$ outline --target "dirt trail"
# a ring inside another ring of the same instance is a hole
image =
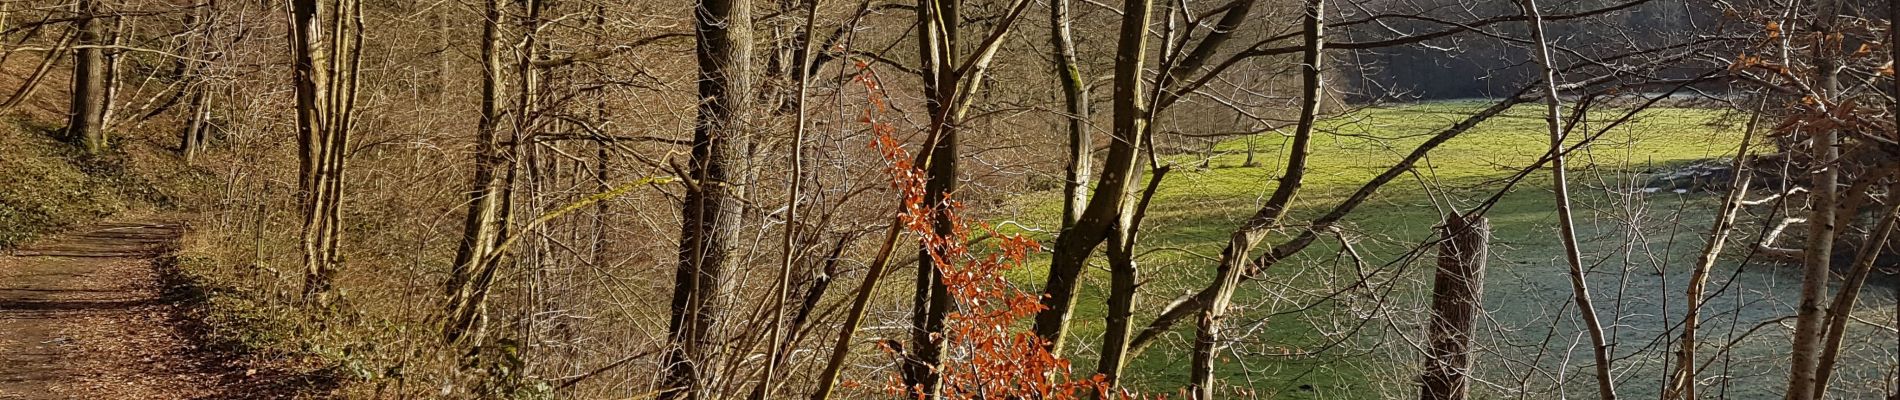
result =
[[[214,390],[219,376],[211,365],[174,326],[172,307],[160,298],[161,284],[151,261],[176,240],[183,227],[161,219],[139,219],[76,228],[70,234],[48,238],[0,256],[0,400],[33,399],[167,399],[224,398]]]

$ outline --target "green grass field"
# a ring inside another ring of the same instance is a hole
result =
[[[1424,263],[1400,258],[1428,237],[1446,212],[1467,210],[1503,186],[1498,182],[1538,159],[1549,145],[1540,106],[1517,107],[1440,146],[1413,173],[1392,182],[1346,219],[1343,235],[1363,261],[1355,264],[1336,239],[1325,239],[1240,289],[1235,304],[1242,308],[1227,331],[1239,336],[1219,368],[1237,398],[1358,398],[1414,395],[1423,319],[1428,315],[1432,251],[1423,252]],[[1672,287],[1700,247],[1718,196],[1704,194],[1642,193],[1641,172],[1695,161],[1731,157],[1741,133],[1740,121],[1709,109],[1660,108],[1645,111],[1570,159],[1578,224],[1603,317],[1644,328],[1618,328],[1618,341],[1648,341],[1658,336],[1679,291]],[[1495,235],[1487,281],[1488,321],[1481,321],[1479,377],[1508,381],[1520,379],[1533,367],[1572,358],[1588,361],[1588,346],[1575,347],[1574,308],[1568,306],[1570,287],[1557,238],[1548,171],[1533,174],[1489,212]],[[1206,286],[1227,234],[1262,203],[1281,173],[1286,137],[1272,133],[1220,143],[1203,170],[1200,154],[1167,157],[1176,167],[1160,187],[1145,223],[1139,259],[1144,284],[1135,320],[1144,325],[1168,301]],[[1368,109],[1327,118],[1313,142],[1307,179],[1289,223],[1299,224],[1318,216],[1433,134],[1489,104],[1477,102],[1442,102]],[[1191,322],[1133,361],[1131,383],[1151,393],[1173,393],[1186,379]],[[1092,367],[1101,330],[1107,275],[1098,267],[1090,271],[1075,319],[1076,365]],[[1061,210],[1059,193],[1043,192],[1017,198],[1022,214],[1010,217],[1042,232],[1052,231]],[[1481,386],[1475,391],[1552,390],[1588,382],[1588,365],[1558,365],[1533,381],[1563,369],[1565,378],[1508,390]],[[1032,286],[1040,285],[1047,260],[1036,260],[1016,278]],[[1578,129],[1594,131],[1625,110],[1599,110]],[[1242,167],[1248,140],[1253,140],[1259,167]],[[1641,357],[1624,365],[1635,369],[1661,362]],[[1622,354],[1654,352],[1631,345]]]

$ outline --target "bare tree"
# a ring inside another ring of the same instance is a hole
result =
[[[695,3],[694,18],[697,37],[699,111],[693,137],[686,191],[681,205],[682,223],[666,354],[663,362],[662,399],[701,399],[710,378],[700,369],[718,345],[713,329],[721,313],[715,304],[722,291],[741,213],[740,199],[747,194],[739,169],[750,140],[744,130],[745,114],[752,99],[752,40],[750,0],[702,0]]]
[[[1266,237],[1272,228],[1277,227],[1300,190],[1306,169],[1309,143],[1313,135],[1325,88],[1322,74],[1324,50],[1324,0],[1307,0],[1302,12],[1303,46],[1301,106],[1298,123],[1288,150],[1286,166],[1273,192],[1262,207],[1231,235],[1221,256],[1214,283],[1210,287],[1215,293],[1208,307],[1202,310],[1194,343],[1190,382],[1198,399],[1215,399],[1213,365],[1220,338],[1220,326],[1242,275],[1247,270],[1253,247]]]
[[[1550,142],[1547,155],[1554,190],[1560,240],[1564,247],[1575,303],[1591,339],[1600,399],[1612,400],[1616,397],[1607,340],[1591,297],[1573,220],[1569,186],[1563,151],[1567,137],[1561,111],[1561,101],[1559,97],[1557,68],[1551,54],[1549,39],[1546,35],[1541,15],[1534,0],[1519,0],[1519,6],[1527,17],[1536,56],[1541,72],[1545,116]]]
[[[338,249],[342,233],[341,201],[346,160],[358,86],[356,72],[360,64],[359,46],[362,35],[361,2],[356,0],[294,0],[289,3],[291,29],[290,42],[300,153],[300,173],[299,188],[304,285],[301,298],[307,303],[322,306],[329,304],[335,270],[342,261]],[[328,18],[320,24],[319,17]]]
[[[1091,134],[1089,85],[1085,82],[1076,54],[1069,0],[1050,0],[1051,45],[1056,67],[1055,73],[1062,86],[1065,115],[1065,123],[1068,133],[1068,159],[1065,170],[1063,219],[1059,231],[1065,232],[1074,226],[1084,210],[1088,197],[1087,188],[1092,170],[1093,139]]]
[[[1488,220],[1481,216],[1468,218],[1453,213],[1439,229],[1445,239],[1439,245],[1437,269],[1433,282],[1432,313],[1428,326],[1429,338],[1420,398],[1430,400],[1460,400],[1468,398],[1473,367],[1472,333],[1474,320],[1482,312],[1483,278],[1489,252],[1490,229]]]
[[[507,217],[511,208],[507,190],[509,174],[504,170],[511,164],[505,153],[500,132],[502,114],[500,97],[504,87],[500,32],[503,19],[501,0],[486,0],[484,4],[480,57],[482,61],[481,100],[480,113],[475,134],[475,165],[461,242],[458,246],[447,286],[447,315],[443,329],[443,337],[450,342],[462,340],[466,336],[473,343],[480,344],[485,324],[485,294],[502,257],[496,251],[499,244],[506,240]]]

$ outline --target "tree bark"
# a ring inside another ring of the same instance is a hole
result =
[[[505,157],[499,134],[502,113],[500,96],[503,89],[500,25],[502,18],[501,0],[486,0],[483,11],[484,19],[480,52],[483,73],[480,90],[481,98],[475,141],[474,177],[469,192],[462,238],[457,250],[447,286],[447,306],[443,337],[448,342],[460,342],[466,337],[472,343],[479,344],[483,335],[484,317],[479,311],[483,299],[477,298],[480,271],[490,267],[497,245],[505,239],[502,234],[505,176],[503,169],[510,163]]]
[[[699,106],[690,159],[690,178],[683,198],[681,235],[669,326],[669,346],[662,364],[664,389],[660,399],[696,399],[704,396],[710,377],[701,373],[701,366],[718,347],[713,330],[720,313],[715,304],[723,289],[724,276],[738,231],[745,188],[738,169],[749,142],[743,126],[751,98],[751,62],[752,42],[750,0],[699,0],[694,9],[697,49]]]
[[[1838,227],[1834,222],[1839,212],[1839,182],[1840,138],[1837,130],[1829,128],[1814,132],[1810,144],[1812,154],[1809,222],[1803,261],[1804,272],[1791,348],[1790,377],[1785,398],[1789,400],[1805,400],[1818,398],[1817,367],[1826,314],[1822,301],[1827,296],[1830,270]],[[1839,11],[1835,0],[1818,0],[1814,2],[1814,35],[1817,41],[1811,48],[1817,81],[1814,88],[1824,98],[1815,100],[1822,104],[1830,104],[1839,87],[1836,57],[1827,49],[1839,43],[1831,43],[1835,18]]]
[[[1573,219],[1563,150],[1567,136],[1563,124],[1555,64],[1550,51],[1549,39],[1545,34],[1541,17],[1534,0],[1520,0],[1519,5],[1527,17],[1534,42],[1536,59],[1539,63],[1544,92],[1545,118],[1550,140],[1548,157],[1550,161],[1558,222],[1559,239],[1564,248],[1575,302],[1591,339],[1599,397],[1604,400],[1614,400],[1616,396],[1607,339],[1597,316],[1590,294]]]
[[[342,261],[338,250],[342,232],[341,200],[345,160],[356,97],[357,82],[355,73],[360,63],[359,43],[362,36],[361,3],[357,0],[294,0],[289,2],[291,26],[290,41],[294,90],[296,95],[300,170],[299,192],[302,226],[301,239],[304,282],[301,298],[308,306],[324,307],[329,305],[335,270]],[[330,17],[325,23],[333,28],[328,33],[317,23],[320,16]],[[324,37],[332,38],[326,43],[320,41]]]
[[[958,21],[961,2],[957,0],[924,0],[916,8],[921,79],[926,112],[930,119],[931,148],[927,148],[929,164],[921,164],[927,175],[922,206],[931,211],[932,229],[935,235],[946,238],[954,235],[946,201],[957,186],[959,130],[948,111],[961,84],[979,85],[975,82],[959,82],[949,61],[957,58]],[[920,246],[912,302],[912,317],[908,349],[902,373],[908,397],[935,399],[940,395],[938,388],[944,320],[953,302],[943,281],[942,268],[937,265],[932,242],[926,241]]]
[[[1283,218],[1302,185],[1308,153],[1308,145],[1315,127],[1324,92],[1323,70],[1324,60],[1324,0],[1306,0],[1302,20],[1303,29],[1302,92],[1301,114],[1288,152],[1286,169],[1266,203],[1242,227],[1231,234],[1216,271],[1216,278],[1210,289],[1213,293],[1211,300],[1201,314],[1192,352],[1190,386],[1197,399],[1205,400],[1214,399],[1214,376],[1213,365],[1219,345],[1220,325],[1243,274],[1247,271],[1252,250]]]
[[[1087,190],[1093,159],[1092,154],[1093,142],[1090,130],[1090,102],[1087,84],[1084,80],[1076,54],[1075,44],[1071,30],[1070,0],[1050,0],[1051,39],[1056,66],[1056,74],[1063,90],[1063,98],[1066,112],[1065,119],[1068,135],[1068,160],[1065,166],[1064,205],[1062,224],[1058,233],[1066,232],[1075,225],[1087,202]]]
[[[75,58],[72,77],[71,99],[68,122],[68,135],[77,141],[88,155],[100,155],[107,147],[107,138],[104,127],[110,82],[108,78],[108,64],[101,46],[106,35],[100,21],[97,0],[78,0],[76,8],[79,17],[75,22],[78,48],[74,51]]]
[[[1141,136],[1147,129],[1149,115],[1143,78],[1148,42],[1147,28],[1152,16],[1153,0],[1127,0],[1124,4],[1117,51],[1114,84],[1114,111],[1113,136],[1100,180],[1086,206],[1071,227],[1060,234],[1051,255],[1052,260],[1042,299],[1045,309],[1037,314],[1034,327],[1037,335],[1047,342],[1051,353],[1060,357],[1066,346],[1066,336],[1075,302],[1080,275],[1097,246],[1109,237],[1112,229],[1127,229],[1127,198],[1138,180]]]
[[[1840,290],[1829,307],[1818,359],[1815,365],[1816,370],[1812,396],[1816,398],[1824,398],[1829,380],[1839,355],[1846,332],[1846,326],[1850,319],[1860,291],[1873,271],[1875,262],[1884,251],[1895,226],[1896,219],[1900,217],[1900,202],[1890,198],[1891,205],[1870,233],[1856,256],[1856,261],[1845,278]],[[1900,184],[1889,185],[1887,192],[1890,197],[1900,193]]]
[[[1483,277],[1487,259],[1490,230],[1487,219],[1481,216],[1467,217],[1451,214],[1440,230],[1445,239],[1440,245],[1433,294],[1433,310],[1428,328],[1430,333],[1420,398],[1426,400],[1462,400],[1468,397],[1470,374],[1472,370],[1471,343],[1474,320],[1482,311]]]

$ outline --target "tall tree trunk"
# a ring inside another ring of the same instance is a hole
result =
[[[100,114],[98,128],[101,132],[112,126],[117,109],[113,106],[123,83],[119,77],[123,56],[123,51],[116,48],[123,46],[125,38],[127,20],[132,17],[121,16],[112,18],[113,24],[107,40],[108,44],[115,48],[104,50],[103,55],[105,62],[104,72],[103,97],[100,101]]]
[[[193,160],[202,147],[209,128],[210,108],[208,96],[205,88],[187,89],[191,91],[188,107],[189,120],[185,129],[181,136],[180,154],[183,159],[188,162]]]
[[[926,149],[928,160],[923,206],[932,211],[933,232],[941,237],[954,236],[946,201],[957,186],[959,130],[948,111],[960,84],[975,85],[979,82],[959,82],[950,60],[958,59],[957,46],[960,0],[924,0],[917,7],[921,77],[926,110],[929,116],[933,147]],[[905,385],[911,396],[928,399],[938,398],[939,371],[945,315],[954,304],[943,281],[942,268],[937,265],[932,242],[926,242],[920,247],[912,303],[911,335],[903,375]]]
[[[1301,114],[1289,149],[1285,173],[1279,178],[1277,186],[1266,202],[1242,227],[1231,234],[1216,272],[1215,282],[1210,287],[1214,293],[1211,301],[1201,314],[1193,347],[1190,374],[1191,394],[1202,400],[1213,399],[1214,374],[1213,367],[1219,341],[1219,329],[1232,297],[1248,267],[1252,248],[1267,236],[1269,230],[1279,224],[1298,193],[1303,181],[1310,140],[1315,127],[1324,92],[1323,68],[1324,62],[1324,0],[1306,0],[1303,12],[1303,49]]]
[[[1590,294],[1572,215],[1563,150],[1567,136],[1563,124],[1555,63],[1552,58],[1548,38],[1545,34],[1540,14],[1534,0],[1520,0],[1519,5],[1528,19],[1534,42],[1536,59],[1540,64],[1540,72],[1543,82],[1546,124],[1549,132],[1549,158],[1555,195],[1555,205],[1558,216],[1559,239],[1564,247],[1575,302],[1591,339],[1599,397],[1604,400],[1613,400],[1616,396],[1607,339],[1597,316]]]
[[[483,11],[484,19],[480,53],[482,61],[481,101],[475,143],[474,177],[471,185],[462,238],[457,250],[447,286],[447,311],[443,334],[445,341],[456,342],[467,336],[472,343],[480,343],[484,316],[478,312],[481,301],[476,295],[480,271],[498,263],[499,255],[493,254],[502,240],[502,208],[505,183],[503,170],[510,162],[504,156],[499,134],[501,119],[502,66],[500,31],[502,16],[501,0],[486,0]]]
[[[1428,327],[1430,333],[1420,398],[1424,400],[1462,400],[1468,397],[1470,376],[1472,370],[1471,343],[1474,320],[1482,312],[1483,282],[1490,232],[1488,221],[1482,216],[1467,217],[1451,214],[1439,229],[1446,239],[1440,244],[1433,294],[1433,310]]]
[[[694,12],[697,38],[698,88],[700,102],[689,164],[691,169],[682,206],[682,228],[669,327],[669,345],[662,366],[664,371],[662,399],[696,399],[703,395],[710,377],[702,375],[701,368],[718,345],[712,332],[720,311],[714,305],[721,293],[724,274],[737,232],[745,188],[736,170],[749,144],[742,123],[751,98],[751,5],[749,0],[698,0]]]
[[[1805,400],[1817,398],[1817,365],[1824,328],[1825,311],[1822,301],[1827,296],[1834,246],[1839,227],[1833,223],[1839,213],[1839,168],[1835,165],[1840,158],[1840,140],[1837,129],[1824,128],[1814,133],[1810,142],[1811,162],[1810,212],[1803,262],[1804,271],[1791,347],[1790,377],[1785,398],[1789,400]],[[1836,55],[1828,50],[1838,39],[1832,38],[1836,16],[1840,13],[1837,0],[1818,0],[1813,3],[1815,42],[1812,46],[1814,69],[1818,75],[1814,88],[1824,98],[1815,100],[1821,104],[1831,104],[1839,86]]]
[[[1038,336],[1047,341],[1051,353],[1060,356],[1066,347],[1066,336],[1075,303],[1080,276],[1094,250],[1109,237],[1112,229],[1126,228],[1126,199],[1138,180],[1139,164],[1137,160],[1141,150],[1141,137],[1147,129],[1150,103],[1146,99],[1143,77],[1148,45],[1147,29],[1152,17],[1153,0],[1126,0],[1124,4],[1116,57],[1113,136],[1099,183],[1075,222],[1058,237],[1051,255],[1052,260],[1042,299],[1045,309],[1036,315],[1034,328]]]
[[[1076,54],[1075,44],[1071,30],[1070,0],[1050,0],[1051,37],[1053,56],[1056,61],[1056,74],[1063,90],[1063,98],[1066,112],[1065,119],[1068,135],[1068,158],[1065,170],[1063,219],[1059,233],[1065,232],[1074,227],[1087,202],[1087,189],[1091,171],[1093,142],[1090,130],[1090,103],[1088,85],[1084,80]]]
[[[360,63],[359,43],[362,36],[360,0],[336,0],[332,2],[317,0],[294,0],[289,2],[291,26],[290,41],[300,149],[300,210],[303,219],[301,236],[304,276],[302,299],[306,304],[321,307],[329,305],[334,272],[341,260],[338,250],[342,234],[341,199],[349,132],[352,127],[357,85],[356,71]],[[327,15],[330,30],[327,35],[317,19]],[[320,41],[324,37],[331,38],[327,43]]]
[[[78,49],[74,51],[75,59],[72,77],[72,85],[67,134],[79,143],[88,154],[97,155],[103,152],[108,143],[104,127],[109,88],[108,65],[104,55],[105,50],[100,48],[106,36],[99,17],[99,8],[97,0],[78,0],[77,7],[78,19],[75,23]]]
[[[1841,350],[1847,323],[1850,319],[1860,291],[1873,271],[1875,262],[1887,247],[1888,240],[1895,227],[1896,218],[1900,218],[1900,202],[1890,197],[1900,193],[1900,183],[1888,186],[1889,201],[1892,205],[1881,217],[1877,224],[1869,234],[1856,256],[1856,261],[1845,278],[1839,292],[1828,309],[1824,336],[1821,341],[1820,354],[1815,365],[1816,373],[1812,394],[1814,398],[1824,398],[1829,380]]]

